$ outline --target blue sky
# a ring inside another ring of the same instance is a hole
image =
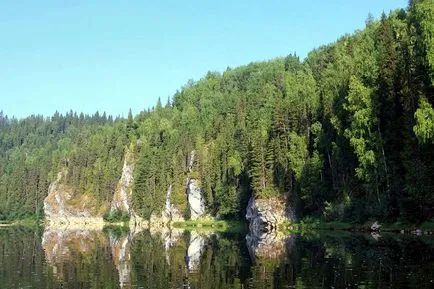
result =
[[[353,1],[344,0],[316,1],[264,0],[210,1],[121,1],[80,1],[27,1],[1,0],[0,5],[0,109],[10,116],[23,117],[33,114],[52,115],[56,110],[62,113],[71,110],[88,113],[107,111],[110,115],[126,115],[130,107],[134,114],[154,105],[158,97],[162,98],[163,103],[190,79],[198,80],[210,70],[222,72],[227,68],[282,56],[295,52],[303,58],[311,49],[333,41],[345,34],[364,27],[369,12],[377,19],[384,10],[387,14],[391,9],[406,7],[408,1],[396,0],[375,0]]]

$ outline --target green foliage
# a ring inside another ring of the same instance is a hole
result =
[[[103,215],[103,219],[108,222],[111,223],[125,222],[129,222],[130,218],[130,215],[126,212],[120,211],[118,210],[114,212],[107,212]]]
[[[424,59],[428,68],[427,72],[430,76],[432,85],[434,85],[434,5],[433,1],[429,0],[419,0],[417,1],[410,1],[412,2],[410,6],[414,18],[417,24],[416,25],[417,33],[419,33],[419,39],[416,40],[420,42],[420,49],[423,51]]]
[[[107,118],[105,114],[85,115],[75,113],[71,111],[64,115],[56,113],[50,118],[45,118],[41,116],[33,116],[20,120],[14,118],[10,119],[1,112],[0,117],[0,219],[17,219],[30,217],[43,218],[43,201],[47,194],[50,183],[55,180],[58,172],[65,168],[69,169],[68,178],[62,180],[72,186],[76,194],[89,193],[99,201],[99,206],[104,206],[113,195],[122,164],[124,149],[126,142],[123,138],[123,122],[118,118],[115,122],[111,116]]]
[[[174,222],[173,225],[176,228],[181,228],[185,230],[198,231],[202,231],[225,232],[240,232],[245,230],[245,223],[236,221],[214,220],[202,220],[200,221],[196,220],[194,221],[192,220],[181,222]]]
[[[345,130],[345,135],[349,140],[359,161],[359,166],[356,170],[356,175],[363,180],[370,181],[373,177],[371,173],[375,172],[378,161],[376,157],[376,151],[377,136],[375,132],[375,127],[378,121],[375,115],[372,99],[372,90],[366,87],[358,80],[354,77],[352,77],[350,82],[349,93],[346,99],[347,103],[343,106],[349,114],[350,120],[350,127]]]
[[[414,132],[421,143],[430,143],[428,142],[434,143],[434,110],[430,103],[428,102],[426,98],[421,98],[419,103],[419,107],[415,113],[416,124],[413,128]]]
[[[302,176],[308,157],[308,150],[306,141],[306,137],[301,136],[294,132],[291,132],[289,136],[290,146],[288,154],[289,163],[295,175],[296,180],[300,180]]]
[[[273,186],[269,186],[265,188],[258,192],[257,193],[258,198],[261,198],[266,199],[275,197],[279,195],[279,193],[277,189]]]
[[[431,175],[434,170],[433,53],[433,2],[425,0],[413,0],[407,10],[397,10],[377,21],[370,19],[364,29],[314,50],[302,61],[295,55],[246,65],[220,73],[210,72],[198,81],[190,81],[163,106],[160,99],[155,107],[134,117],[130,110],[127,119],[116,119],[97,113],[91,116],[69,112],[64,116],[56,112],[49,120],[37,115],[22,120],[10,119],[0,112],[0,218],[7,219],[42,215],[43,204],[49,185],[63,168],[68,170],[66,181],[76,195],[91,195],[102,212],[108,206],[118,183],[126,147],[130,147],[135,160],[132,206],[135,212],[146,219],[160,214],[165,204],[168,187],[172,188],[171,203],[185,216],[189,215],[186,194],[187,179],[193,179],[200,184],[208,214],[226,219],[243,217],[247,201],[251,196],[264,198],[285,197],[301,216],[322,216],[332,220],[365,221],[369,218],[407,219],[418,222],[431,218],[434,213],[434,180]]]

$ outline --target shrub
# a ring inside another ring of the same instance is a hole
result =
[[[112,223],[121,222],[129,222],[130,216],[127,212],[123,212],[123,211],[118,210],[113,212],[108,212],[103,215],[103,219],[108,222]]]

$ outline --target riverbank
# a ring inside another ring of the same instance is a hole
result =
[[[242,231],[247,230],[247,226],[244,222],[233,220],[212,220],[206,219],[208,220],[189,220],[185,221],[173,222],[171,225],[175,228],[187,230],[201,231],[210,231],[231,232],[238,232]]]
[[[304,219],[297,223],[292,223],[286,222],[281,224],[277,230],[287,232],[297,232],[321,230],[332,231],[364,232],[370,232],[375,231],[395,233],[405,234],[426,235],[434,235],[434,220],[426,221],[420,224],[415,224],[399,222],[391,223],[377,223],[381,226],[375,230],[372,229],[372,225],[376,222],[373,221],[362,224],[342,222],[327,222],[308,218],[310,219]]]
[[[41,226],[80,229],[102,230],[106,227],[139,227],[146,229],[153,226],[148,221],[138,222],[129,222],[133,220],[116,220],[108,221],[101,218],[74,218],[66,220],[60,219],[56,220],[27,218],[14,220],[0,221],[0,227],[23,226],[32,227]],[[297,223],[283,222],[277,225],[277,232],[284,234],[314,231],[335,231],[358,232],[372,232],[371,226],[374,222],[369,222],[362,224],[335,221],[331,222],[326,222],[316,219],[306,218]],[[195,220],[178,221],[163,224],[157,221],[157,227],[171,227],[191,231],[239,232],[248,230],[248,224],[238,220],[230,220],[201,219]],[[426,235],[434,235],[434,220],[426,221],[418,225],[409,223],[398,222],[392,223],[380,223],[379,232],[385,232],[403,234]]]
[[[8,220],[4,220],[0,221],[0,227],[22,226],[33,227],[38,226],[43,224],[43,219],[26,218],[24,219]]]

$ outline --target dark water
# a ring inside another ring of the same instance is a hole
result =
[[[269,236],[260,240],[241,234],[204,233],[172,231],[152,234],[146,230],[135,234],[118,230],[93,231],[77,230],[50,230],[9,227],[0,229],[0,288],[190,288],[419,288],[434,288],[434,239],[430,237],[413,237],[397,235],[384,235],[376,240],[368,235],[340,234],[295,235],[284,237]]]

